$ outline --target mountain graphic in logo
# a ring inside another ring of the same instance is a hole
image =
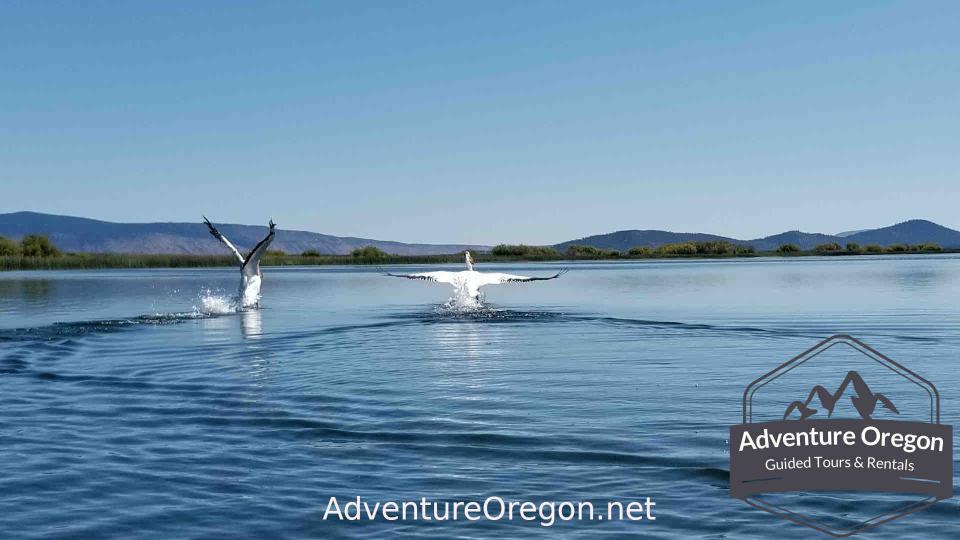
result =
[[[878,401],[882,406],[898,415],[899,411],[894,403],[881,393],[873,393],[861,376],[855,371],[849,371],[836,392],[831,394],[823,386],[817,385],[813,387],[805,401],[794,401],[789,404],[783,416],[785,421],[794,410],[800,411],[802,421],[817,413],[817,409],[810,408],[809,406],[814,397],[818,398],[822,407],[828,411],[828,417],[832,415],[834,408],[848,387],[852,382],[855,395],[849,397],[862,419],[869,420],[874,412]]]

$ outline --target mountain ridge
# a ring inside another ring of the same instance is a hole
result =
[[[563,251],[572,245],[588,245],[599,248],[626,251],[633,247],[657,247],[666,243],[679,243],[693,241],[725,241],[739,245],[752,245],[757,251],[771,251],[783,244],[792,243],[805,250],[811,249],[819,244],[836,242],[841,245],[853,242],[861,245],[876,244],[887,246],[900,243],[911,244],[934,242],[945,248],[960,248],[960,232],[924,219],[912,219],[889,226],[852,232],[845,236],[820,233],[810,233],[794,230],[754,239],[746,240],[700,232],[696,233],[677,233],[659,230],[641,230],[633,229],[589,236],[555,244],[556,249]]]
[[[57,247],[66,252],[181,254],[224,254],[225,248],[210,237],[202,223],[169,222],[139,223],[121,223],[81,217],[22,211],[0,214],[0,235],[16,240],[27,234],[46,234]],[[852,242],[864,245],[916,244],[933,241],[945,248],[960,248],[960,232],[923,219],[912,219],[884,227],[857,231],[844,236],[794,230],[755,239],[745,240],[700,232],[676,232],[654,229],[631,229],[589,236],[556,244],[552,247],[562,252],[572,245],[590,245],[594,247],[624,251],[634,247],[657,247],[669,243],[723,241],[745,246],[750,245],[759,251],[771,251],[783,244],[792,243],[805,250],[811,249],[819,244],[835,242],[841,245]],[[343,237],[307,231],[280,230],[272,248],[293,254],[314,249],[324,254],[346,254],[357,248],[372,245],[392,254],[405,255],[427,255],[457,253],[464,250],[489,251],[491,246],[468,244],[439,244],[407,243],[347,236]],[[217,223],[220,230],[242,250],[249,249],[266,234],[266,226]]]
[[[201,221],[194,223],[179,222],[121,223],[74,216],[67,216],[26,211],[0,214],[0,235],[17,240],[28,234],[45,234],[61,251],[106,253],[223,254],[226,248],[211,237]],[[271,248],[294,254],[313,249],[325,254],[348,254],[355,248],[373,245],[391,254],[406,255],[428,255],[453,253],[467,249],[480,251],[489,250],[490,246],[459,244],[421,244],[329,235],[313,232],[278,229],[278,234]],[[242,251],[252,248],[267,232],[266,224],[261,226],[217,223],[218,229]]]

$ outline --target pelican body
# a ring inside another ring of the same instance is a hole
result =
[[[470,252],[466,250],[465,255],[466,270],[457,272],[447,271],[440,271],[406,274],[395,274],[387,272],[387,276],[430,281],[451,284],[455,290],[454,300],[461,304],[478,305],[480,301],[481,287],[512,282],[527,282],[549,280],[555,279],[566,273],[565,269],[552,276],[540,277],[534,277],[492,272],[481,272],[474,270],[474,262]]]
[[[238,309],[250,309],[259,307],[260,295],[263,275],[260,266],[260,262],[274,238],[276,224],[270,219],[268,235],[257,244],[245,258],[238,249],[204,216],[204,222],[208,227],[210,234],[229,248],[240,264],[241,274],[241,280],[238,292]]]

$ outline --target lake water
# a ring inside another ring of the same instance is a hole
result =
[[[752,508],[728,495],[728,426],[741,422],[741,392],[750,381],[833,333],[850,333],[938,384],[944,423],[960,424],[960,257],[919,256],[483,265],[479,269],[544,275],[567,265],[572,271],[558,280],[487,287],[488,309],[471,315],[441,309],[450,292],[445,285],[386,277],[368,267],[265,268],[263,308],[256,312],[210,316],[197,312],[207,296],[235,292],[237,269],[0,273],[0,538],[491,538],[569,538],[810,537],[812,532]],[[480,501],[494,494],[507,500],[623,502],[654,498],[657,522],[602,521],[559,523],[547,528],[535,522],[341,522],[322,519],[329,499]],[[865,534],[871,538],[957,538],[960,507],[952,499]],[[838,497],[817,498],[813,510],[855,520],[863,508]],[[889,504],[887,496],[868,496],[870,504]],[[392,267],[392,271],[421,271],[425,267]]]

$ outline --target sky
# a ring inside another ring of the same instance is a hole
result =
[[[960,229],[960,2],[677,2],[673,1],[585,2],[20,2],[0,1],[0,212],[29,210],[117,221],[197,221],[203,213],[218,222],[260,224],[273,217],[282,228],[408,242],[548,244],[621,229],[659,229],[755,238],[794,229],[830,233],[883,226],[918,217]]]

